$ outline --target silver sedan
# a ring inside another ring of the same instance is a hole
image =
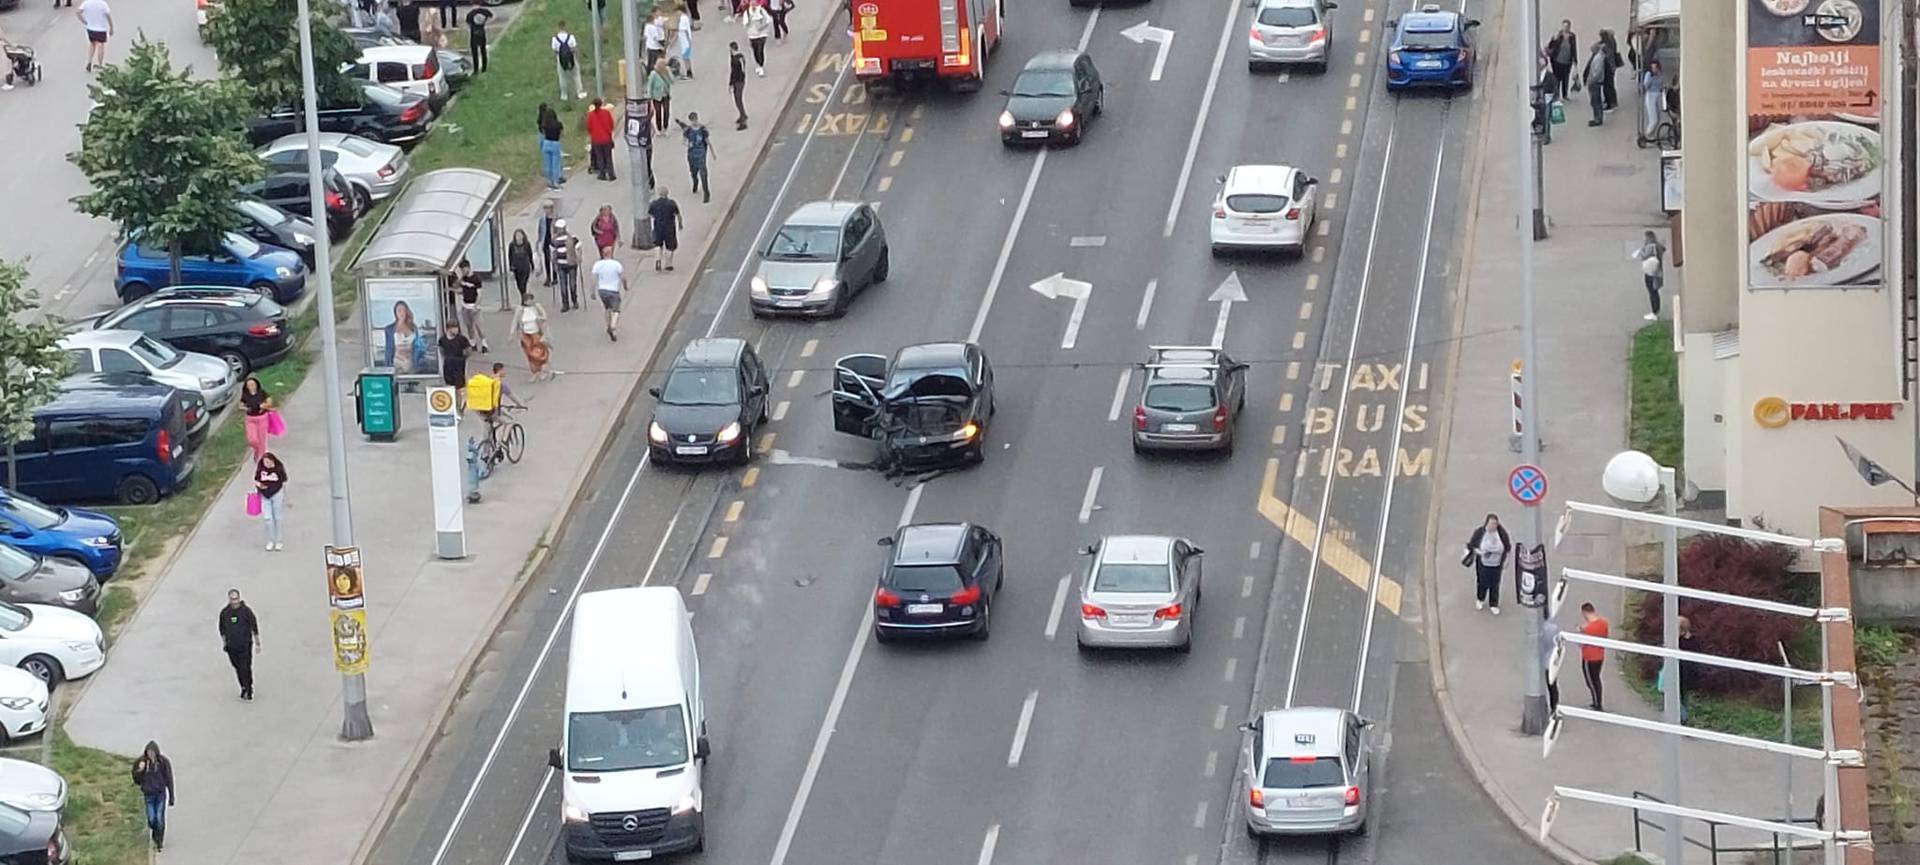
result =
[[[1081,589],[1077,645],[1083,650],[1099,647],[1171,648],[1184,653],[1192,649],[1193,619],[1201,594],[1201,563],[1203,551],[1184,539],[1160,536],[1114,535],[1080,551],[1094,558]]]
[[[363,213],[375,202],[387,198],[399,189],[406,179],[410,166],[408,158],[400,147],[344,133],[323,132],[319,134],[323,168],[334,168],[352,186],[356,214]],[[280,137],[257,152],[270,171],[293,168],[305,170],[307,139],[305,132]]]

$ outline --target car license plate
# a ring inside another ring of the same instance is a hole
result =
[[[651,850],[638,850],[636,851],[626,851],[616,852],[613,857],[615,861],[631,861],[651,859],[653,854]]]
[[[1321,807],[1325,801],[1317,797],[1287,797],[1286,802],[1290,808],[1312,808]]]
[[[803,306],[803,301],[799,300],[777,300],[775,306],[782,308],[799,308]]]
[[[1025,130],[1020,133],[1020,137],[1032,139],[1045,138],[1049,133],[1045,130]]]
[[[906,610],[909,615],[927,615],[940,613],[943,609],[943,605],[938,603],[922,603],[918,604],[908,604]]]
[[[1175,433],[1191,433],[1197,430],[1197,424],[1166,424],[1164,427],[1165,431]]]
[[[674,449],[676,454],[685,455],[705,455],[708,451],[707,447],[703,446],[678,446]]]
[[[1135,625],[1142,624],[1148,621],[1148,616],[1144,614],[1116,614],[1111,616],[1111,621],[1116,624]]]
[[[1437,69],[1443,66],[1442,61],[1432,60],[1419,61],[1414,64],[1416,68],[1427,69]]]

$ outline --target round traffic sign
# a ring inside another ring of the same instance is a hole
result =
[[[1547,497],[1548,481],[1545,472],[1540,467],[1528,464],[1523,464],[1514,468],[1510,473],[1508,479],[1509,494],[1519,503],[1528,506],[1537,506]]]

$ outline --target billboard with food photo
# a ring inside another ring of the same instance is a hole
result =
[[[1751,289],[1872,288],[1880,286],[1885,248],[1881,201],[1887,156],[1880,127],[1881,0],[1748,0],[1744,101],[1747,120],[1747,186],[1749,202],[1747,284]]]

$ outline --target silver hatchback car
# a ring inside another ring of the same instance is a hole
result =
[[[1245,374],[1249,365],[1232,360],[1221,347],[1150,346],[1150,359],[1140,366],[1144,373],[1140,396],[1134,412],[1133,447],[1136,453],[1152,450],[1206,450],[1232,452],[1235,424],[1246,403]]]
[[[1366,830],[1370,796],[1369,770],[1371,747],[1367,731],[1372,723],[1344,709],[1303,707],[1265,711],[1241,728],[1251,732],[1252,746],[1242,772],[1248,793],[1246,828],[1249,836],[1360,833]]]
[[[1326,71],[1331,51],[1332,33],[1329,12],[1338,6],[1328,0],[1260,0],[1249,35],[1248,71],[1253,71],[1263,64],[1309,64],[1322,73]]]
[[[1203,551],[1183,539],[1160,536],[1113,535],[1080,551],[1094,558],[1081,589],[1077,642],[1080,650],[1102,647],[1171,648],[1183,653],[1191,650],[1193,635],[1193,618],[1200,599]]]
[[[819,201],[803,205],[787,218],[762,251],[758,267],[749,284],[750,311],[758,317],[786,314],[813,316],[837,316],[845,314],[855,294],[888,280],[890,269],[890,249],[878,213],[868,204],[845,201]]]

